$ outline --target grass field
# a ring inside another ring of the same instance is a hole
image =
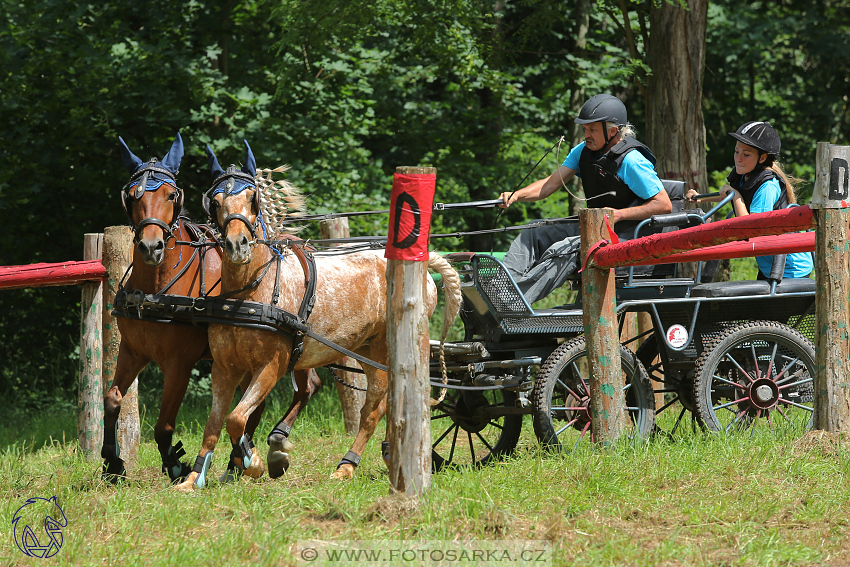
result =
[[[329,476],[348,445],[333,388],[324,387],[293,430],[293,466],[283,479],[241,480],[228,486],[215,483],[192,495],[176,494],[159,471],[159,456],[152,438],[153,409],[144,413],[143,438],[138,461],[123,486],[102,483],[97,462],[87,462],[75,447],[75,414],[69,410],[22,413],[9,410],[0,429],[0,491],[5,495],[0,512],[0,557],[5,565],[191,565],[195,564],[308,565],[293,554],[294,544],[306,540],[418,540],[539,541],[551,546],[551,565],[850,565],[850,445],[833,436],[789,430],[714,437],[685,426],[672,438],[658,437],[647,443],[601,451],[585,445],[563,456],[541,453],[527,421],[517,454],[485,468],[456,470],[434,475],[430,492],[416,505],[390,495],[388,474],[379,454],[379,439],[373,439],[352,482],[332,481]],[[50,560],[26,558],[14,544],[11,519],[27,498],[56,496],[68,520],[62,549]],[[207,406],[199,399],[181,410],[177,438],[183,441],[192,460],[198,448]],[[267,432],[281,411],[287,391],[276,391],[259,431]],[[212,469],[216,476],[222,471],[229,449],[223,437]],[[265,444],[258,435],[261,454],[265,456]]]

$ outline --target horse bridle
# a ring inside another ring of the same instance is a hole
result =
[[[124,187],[121,192],[123,208],[129,220],[130,227],[135,232],[134,242],[139,242],[141,230],[145,227],[151,225],[157,226],[163,230],[166,240],[175,239],[173,231],[177,225],[184,201],[184,191],[177,186],[175,176],[169,171],[157,165],[157,158],[151,158],[151,160],[133,174],[130,180]],[[160,182],[156,189],[164,184],[172,186],[178,193],[174,204],[174,212],[171,226],[161,220],[151,217],[144,218],[135,226],[132,214],[132,202],[140,200],[144,196],[148,182],[152,179]],[[131,191],[135,185],[135,190]]]
[[[257,230],[261,222],[260,201],[260,192],[253,177],[237,169],[235,165],[230,165],[225,172],[218,176],[213,182],[211,188],[203,195],[202,205],[212,224],[223,234],[230,221],[237,220],[246,225],[255,241],[257,240]],[[246,216],[236,213],[228,215],[221,226],[218,225],[217,212],[218,203],[212,198],[219,193],[224,193],[224,198],[239,193],[252,186],[255,190],[252,205],[256,208],[257,214],[253,223]]]

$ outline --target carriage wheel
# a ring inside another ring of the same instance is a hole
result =
[[[574,447],[583,439],[591,439],[593,432],[590,410],[589,383],[589,371],[586,363],[587,351],[584,337],[577,337],[559,346],[549,357],[539,371],[532,394],[534,429],[538,439],[546,448],[556,449]],[[620,351],[626,398],[626,409],[630,418],[625,420],[629,438],[645,438],[653,431],[655,416],[654,396],[652,384],[642,364],[631,351],[621,346]]]
[[[513,452],[520,438],[523,416],[519,414],[498,415],[498,408],[513,408],[517,396],[516,392],[505,390],[466,391],[448,389],[444,399],[437,405],[432,407],[432,466],[436,472],[450,466],[484,465],[499,457]],[[432,396],[436,399],[440,391],[432,387]],[[487,413],[487,409],[496,409],[491,413]]]
[[[783,324],[771,321],[756,321],[741,324],[726,330],[711,343],[697,360],[694,387],[698,421],[711,431],[729,431],[753,426],[760,419],[770,427],[776,422],[789,424],[802,429],[811,427],[814,409],[813,379],[815,366],[815,353],[811,342],[797,331]]]

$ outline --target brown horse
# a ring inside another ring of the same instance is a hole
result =
[[[218,294],[220,287],[221,253],[209,227],[196,225],[181,215],[183,192],[176,184],[175,178],[183,153],[182,139],[178,134],[163,161],[152,159],[144,164],[120,138],[123,161],[133,176],[122,192],[122,202],[134,232],[132,271],[116,297],[116,312],[121,339],[113,384],[104,398],[104,420],[105,432],[102,452],[104,477],[114,482],[126,472],[117,441],[116,428],[123,396],[140,371],[152,361],[158,365],[164,377],[162,403],[153,434],[162,458],[162,470],[173,480],[184,478],[191,469],[179,459],[186,453],[181,444],[172,445],[176,417],[187,388],[192,368],[201,358],[210,358],[207,327],[191,325],[191,308],[171,310],[167,306],[179,305],[179,300]],[[295,377],[299,390],[286,416],[276,428],[286,431],[300,409],[318,388],[318,375],[304,371]],[[249,424],[249,431],[254,431],[262,412],[261,407]],[[151,303],[160,309],[148,310]]]
[[[260,212],[261,195],[258,187],[251,183],[257,165],[246,141],[247,155],[245,166],[239,172],[234,165],[223,171],[211,150],[207,147],[214,183],[205,197],[205,207],[223,235],[225,255],[222,267],[222,296],[254,303],[234,303],[229,309],[247,309],[274,313],[273,305],[290,315],[298,313],[289,336],[254,328],[210,324],[210,346],[214,361],[212,373],[213,405],[204,433],[203,444],[193,470],[177,488],[188,491],[203,486],[214,450],[226,419],[226,428],[235,452],[243,449],[238,464],[248,476],[260,476],[264,465],[246,435],[246,423],[291,364],[298,370],[333,364],[342,354],[322,341],[327,341],[381,365],[387,362],[386,263],[381,250],[331,256],[315,253],[315,271],[309,268],[305,256],[292,241],[284,239],[271,246],[260,241],[265,223]],[[387,373],[367,363],[363,365],[368,383],[359,431],[350,450],[343,458],[333,475],[338,478],[351,478],[364,449],[386,409]],[[438,254],[432,254],[428,265],[440,271],[452,302],[446,309],[447,321],[454,320],[459,306],[460,290],[458,274]],[[236,386],[247,378],[249,383],[235,409],[227,415]],[[433,312],[436,302],[436,288],[430,276],[427,280],[429,312]],[[304,304],[312,304],[308,327],[303,321]]]

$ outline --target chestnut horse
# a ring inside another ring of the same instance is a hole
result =
[[[222,308],[271,313],[294,322],[288,336],[256,328],[209,324],[210,346],[214,361],[212,372],[213,405],[195,467],[178,489],[187,491],[202,487],[226,418],[226,429],[235,453],[242,452],[238,465],[249,476],[258,477],[263,473],[263,461],[252,448],[245,424],[290,365],[302,370],[334,363],[342,355],[329,342],[362,360],[385,365],[387,360],[387,300],[386,263],[381,250],[338,255],[306,254],[298,249],[299,244],[287,238],[275,241],[261,240],[266,223],[261,214],[261,200],[266,198],[252,181],[257,165],[246,141],[247,158],[241,171],[231,165],[225,173],[211,150],[207,148],[214,183],[203,200],[212,221],[220,227],[225,250],[222,267],[222,295],[240,301]],[[386,409],[387,373],[367,363],[362,365],[368,382],[359,431],[351,447],[332,475],[337,478],[351,478],[362,453]],[[432,253],[428,265],[440,271],[447,290],[446,322],[452,322],[460,306],[460,285],[458,275],[440,255]],[[236,386],[246,378],[250,381],[235,409],[227,415]],[[427,280],[429,314],[436,305],[436,288],[430,276]],[[277,441],[270,436],[270,456]],[[315,259],[315,269],[309,268],[310,255]]]
[[[221,253],[208,227],[197,225],[181,214],[184,193],[176,184],[175,179],[183,154],[183,142],[178,132],[170,150],[160,162],[155,157],[145,163],[130,151],[123,139],[119,138],[123,161],[133,177],[122,191],[122,202],[134,232],[132,270],[116,296],[116,312],[121,339],[113,384],[104,398],[104,439],[102,451],[104,477],[113,482],[126,473],[117,440],[116,427],[123,396],[142,369],[153,360],[161,369],[164,379],[161,408],[154,430],[154,437],[162,457],[162,469],[173,481],[184,478],[192,469],[179,458],[185,454],[182,443],[172,446],[176,417],[187,388],[192,368],[201,358],[210,358],[206,325],[193,326],[191,308],[173,311],[163,307],[171,300],[189,299],[218,294],[220,287]],[[291,424],[301,407],[318,388],[318,378],[315,373],[299,372],[295,378],[299,391],[279,428],[286,422]],[[261,407],[249,424],[250,432],[256,427],[262,412]],[[147,310],[151,303],[161,309]]]

